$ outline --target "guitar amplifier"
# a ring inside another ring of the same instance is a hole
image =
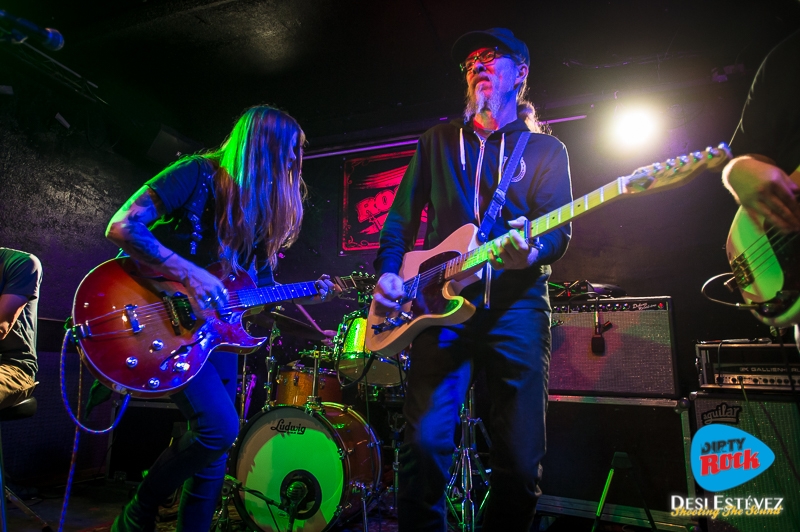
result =
[[[783,348],[777,344],[754,343],[742,344],[718,343],[696,344],[696,364],[701,390],[739,390],[743,387],[748,390],[777,391],[791,392],[793,383],[796,390],[800,390],[800,362],[794,343],[785,344]]]
[[[669,296],[635,298],[631,297],[583,301],[554,305],[551,324],[552,342],[549,388],[550,393],[599,396],[679,397],[672,320],[672,302]],[[594,338],[598,321],[604,329],[601,342]]]

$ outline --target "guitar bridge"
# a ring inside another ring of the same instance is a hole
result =
[[[138,315],[136,311],[137,307],[138,306],[129,304],[125,306],[125,314],[128,320],[131,325],[132,332],[136,334],[142,331],[146,327],[139,324]]]
[[[740,288],[748,286],[752,284],[754,280],[753,274],[748,261],[744,254],[741,254],[734,259],[731,263],[732,269],[736,283]]]

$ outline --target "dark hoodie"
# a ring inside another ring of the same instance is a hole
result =
[[[457,120],[431,128],[420,137],[417,148],[400,185],[380,235],[380,247],[374,265],[378,275],[398,272],[405,252],[411,250],[419,227],[421,213],[425,205],[429,206],[424,248],[433,248],[461,226],[470,223],[479,225],[478,215],[482,220],[501,175],[498,158],[503,144],[504,162],[511,154],[521,132],[528,130],[525,121],[518,119],[490,135],[485,141],[474,130],[473,126]],[[553,136],[532,133],[508,188],[506,202],[490,233],[492,239],[509,232],[508,221],[524,216],[533,220],[572,201],[571,184],[566,147]],[[571,226],[567,225],[539,237],[543,248],[535,265],[523,270],[493,271],[490,287],[490,307],[495,309],[526,308],[549,309],[547,283],[551,270],[549,265],[559,259],[566,251],[571,234]],[[477,306],[483,306],[485,280],[466,287],[461,295]],[[479,178],[479,204],[475,213],[475,182]]]

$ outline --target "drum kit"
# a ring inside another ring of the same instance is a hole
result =
[[[383,485],[382,440],[378,437],[386,431],[396,463],[402,419],[398,409],[402,404],[408,359],[405,353],[389,358],[375,356],[365,348],[366,311],[362,309],[345,316],[332,342],[313,350],[299,352],[300,359],[283,366],[277,366],[271,347],[278,334],[291,335],[320,342],[326,338],[319,330],[276,312],[268,314],[269,320],[260,319],[257,326],[271,325],[265,367],[264,389],[266,398],[259,412],[246,419],[258,377],[243,370],[241,393],[241,430],[230,455],[222,508],[216,530],[225,530],[227,525],[227,499],[232,498],[240,517],[250,529],[271,532],[299,530],[306,532],[325,532],[337,524],[362,516],[365,531],[367,508],[384,495],[396,491],[396,477],[388,487]],[[388,419],[383,425],[376,411],[386,414]],[[396,475],[397,463],[387,464],[386,470],[394,469]]]

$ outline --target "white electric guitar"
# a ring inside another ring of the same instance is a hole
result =
[[[374,300],[370,308],[365,347],[382,356],[390,356],[404,349],[421,331],[430,326],[459,324],[473,315],[475,307],[458,294],[466,286],[480,279],[481,268],[488,262],[492,242],[480,245],[475,237],[479,228],[471,223],[458,229],[432,250],[406,252],[399,274],[404,281],[405,294],[400,314],[396,316],[377,315]],[[621,177],[602,187],[530,222],[526,228],[519,230],[525,238],[531,239],[569,223],[573,219],[595,208],[631,194],[651,193],[681,185],[706,170],[721,170],[731,156],[727,145],[721,144],[716,148],[711,148],[638,169],[630,175]]]

